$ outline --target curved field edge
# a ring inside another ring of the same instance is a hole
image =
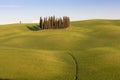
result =
[[[66,52],[62,51],[50,51],[38,50],[34,50],[15,48],[1,48],[0,53],[0,64],[1,62],[0,69],[0,78],[5,79],[25,79],[34,80],[38,79],[47,80],[53,80],[51,79],[58,80],[64,80],[69,79],[67,80],[74,79],[75,70],[74,69],[74,65],[71,59],[71,58]],[[70,77],[67,77],[68,76]]]

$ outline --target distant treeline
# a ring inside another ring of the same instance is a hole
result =
[[[54,16],[50,16],[52,17],[43,17],[45,18],[40,17],[40,21],[39,25],[40,29],[59,29],[66,28],[70,27],[70,18],[66,16],[64,16],[61,18],[57,18]]]

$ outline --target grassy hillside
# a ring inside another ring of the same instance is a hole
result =
[[[15,79],[19,80],[23,79],[34,80],[74,80],[75,76],[75,64],[72,58],[67,52],[71,52],[74,57],[76,58],[78,65],[78,80],[120,80],[120,76],[119,78],[120,72],[120,36],[120,21],[118,20],[88,20],[84,21],[77,21],[71,22],[71,27],[70,29],[50,30],[32,31],[27,28],[27,26],[33,26],[37,24],[21,24],[1,25],[0,28],[0,79]]]

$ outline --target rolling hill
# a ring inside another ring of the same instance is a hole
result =
[[[76,75],[74,59],[73,61],[72,57],[68,54],[69,52],[76,58],[78,65],[78,80],[120,80],[120,27],[120,20],[101,20],[97,19],[99,20],[95,20],[75,21],[71,22],[71,26],[69,29],[43,30],[36,31],[32,31],[27,28],[27,26],[31,26],[31,27],[36,25],[38,24],[18,24],[0,25],[0,79],[5,79],[26,80],[74,80]]]

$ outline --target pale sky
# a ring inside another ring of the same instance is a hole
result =
[[[17,23],[21,20],[23,22],[29,23],[38,21],[40,16],[44,17],[47,16],[52,16],[54,15],[58,17],[63,16],[68,16],[72,19],[70,20],[78,20],[95,19],[120,19],[120,0],[0,0],[0,24]]]

